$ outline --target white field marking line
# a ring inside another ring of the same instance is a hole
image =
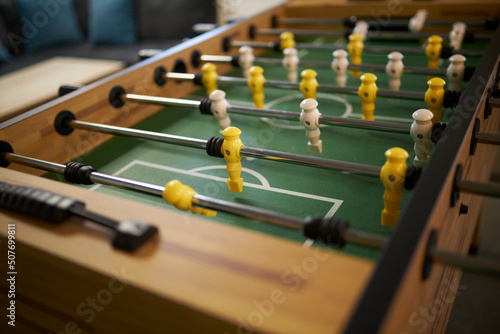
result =
[[[133,162],[130,163],[119,169],[119,170],[112,174],[113,176],[117,176],[129,169],[129,168],[133,166]],[[101,184],[96,184],[87,190],[94,191],[101,187],[103,185]]]
[[[270,185],[267,179],[261,174],[251,169],[244,167],[243,166],[242,171],[252,175],[258,179],[264,187],[270,187]],[[219,169],[226,169],[226,166],[221,165],[217,165],[215,166],[206,166],[195,168],[188,171],[193,172],[198,172],[206,170]]]
[[[302,58],[308,54],[310,54],[309,53],[308,49],[300,49],[302,50],[298,50],[297,55],[299,59]],[[322,37],[319,37],[313,41],[312,44],[317,45],[321,45],[326,40]],[[299,63],[300,65],[300,62]]]
[[[245,171],[259,179],[264,184],[260,185],[246,182],[243,184],[248,187],[253,188],[305,198],[332,203],[334,204],[332,206],[323,218],[332,218],[343,202],[342,200],[315,195],[271,187],[265,177],[262,174],[244,167],[241,171]],[[203,178],[226,183],[226,179],[224,178],[198,173],[195,171],[213,169],[226,169],[226,166],[208,166],[196,168],[188,171],[171,167],[150,163],[138,160],[134,160],[111,175],[117,176],[136,165],[140,165],[152,168],[174,172],[181,174]],[[304,243],[302,247],[306,248],[310,248],[315,241],[311,239],[307,239]],[[101,187],[101,183],[89,188],[90,191],[94,191]]]
[[[270,186],[256,184],[252,183],[244,182],[244,185],[248,187],[262,190],[266,190],[279,193],[321,201],[334,203],[334,206],[330,209],[325,217],[330,218],[333,214],[344,201],[336,199],[317,195],[313,195],[279,188],[275,188]],[[212,180],[226,183],[227,178],[214,176],[196,172],[197,168],[191,170],[187,170],[146,162],[139,160],[134,160],[132,164],[173,172],[180,174],[188,175]],[[207,171],[211,167],[214,169],[225,169],[225,166],[216,165],[212,166],[200,167]],[[253,173],[260,174],[254,170]],[[265,179],[264,175],[260,176]],[[265,183],[269,183],[266,179]]]
[[[346,100],[340,96],[322,93],[317,93],[317,98],[328,99],[333,100],[344,104],[346,109],[344,113],[339,117],[344,117],[346,118],[352,114],[352,105]],[[262,121],[272,126],[285,129],[296,130],[305,130],[304,125],[291,125],[279,124],[268,118],[261,118]],[[303,95],[299,93],[295,93],[297,94],[288,95],[274,100],[268,103],[267,105],[269,108],[279,103],[297,99],[297,98],[302,99]],[[327,126],[323,124],[319,126],[321,127]],[[320,111],[322,106],[319,106]]]
[[[324,217],[329,218],[333,216],[343,202],[343,200],[293,191],[284,189],[271,187],[265,177],[261,174],[253,170],[250,174],[256,176],[260,181],[265,180],[262,185],[252,183],[244,182],[245,186],[252,188],[264,190],[299,197],[332,203],[333,205]],[[226,167],[221,165],[199,167],[191,170],[185,170],[176,168],[147,162],[139,160],[134,160],[111,175],[117,176],[134,166],[137,165],[183,174],[203,178],[226,183],[227,179],[225,178],[199,173],[196,170],[221,169],[226,169]],[[89,190],[93,191],[99,188],[101,183],[90,188]],[[243,171],[251,170],[247,168],[243,168]],[[262,175],[258,178],[256,174]]]

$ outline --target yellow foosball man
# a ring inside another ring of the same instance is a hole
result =
[[[301,75],[302,79],[299,85],[299,90],[303,93],[304,97],[304,99],[316,99],[317,88],[319,84],[316,78],[317,74],[317,72],[311,69],[306,69],[301,72]]]
[[[227,162],[227,170],[229,174],[229,179],[227,180],[228,186],[230,191],[237,192],[242,192],[243,188],[243,178],[241,178],[241,172],[242,168],[240,150],[243,144],[240,138],[241,130],[235,127],[229,127],[222,131],[222,135],[224,136],[224,141],[222,145],[221,150]]]
[[[203,65],[201,69],[203,73],[201,81],[207,92],[207,96],[211,96],[210,95],[213,91],[217,90],[217,83],[218,75],[216,71],[216,66],[211,63],[207,63]]]
[[[374,120],[374,115],[376,95],[378,90],[376,83],[377,78],[374,74],[370,73],[366,73],[361,76],[361,84],[358,89],[358,95],[362,101],[363,120]]]
[[[447,83],[443,79],[436,77],[430,79],[427,83],[429,87],[425,94],[424,100],[427,105],[428,109],[432,112],[433,116],[432,121],[433,124],[440,121],[441,114],[441,109],[443,105],[445,91],[443,86]]]
[[[362,62],[362,55],[364,47],[362,36],[358,34],[353,34],[349,35],[349,42],[347,46],[347,50],[350,55],[351,59],[351,64],[361,64]],[[351,76],[354,77],[360,77],[361,73],[360,71],[351,71]]]
[[[381,215],[381,224],[384,226],[394,227],[397,223],[400,213],[399,206],[402,199],[402,190],[404,186],[405,177],[407,169],[406,161],[409,155],[404,149],[397,147],[389,149],[385,153],[387,160],[381,169],[380,178],[385,188],[383,197],[384,199],[384,208]]]
[[[290,32],[284,32],[280,34],[280,48],[282,52],[286,49],[289,48],[295,48],[296,42],[295,44],[294,34]]]
[[[437,35],[433,35],[428,38],[428,43],[425,49],[425,52],[428,59],[428,67],[431,68],[439,68],[439,61],[442,47],[442,43],[443,39],[439,36]],[[434,76],[428,76],[428,79],[430,79]]]
[[[166,185],[164,190],[162,196],[166,202],[172,204],[177,208],[184,211],[190,211],[195,214],[201,214],[207,216],[216,216],[216,211],[211,210],[197,207],[194,207],[192,204],[194,195],[198,193],[190,187],[181,183],[180,181],[176,180],[172,180]]]
[[[262,109],[265,108],[264,99],[265,99],[264,90],[264,84],[266,80],[263,74],[264,71],[262,67],[258,66],[252,66],[249,71],[250,75],[247,84],[252,91],[253,92],[254,108],[258,108]]]

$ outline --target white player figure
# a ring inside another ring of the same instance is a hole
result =
[[[446,71],[446,75],[448,80],[448,89],[451,91],[461,91],[461,84],[463,79],[465,67],[464,64],[466,60],[464,56],[459,54],[455,54],[449,58],[450,63]]]
[[[253,63],[255,58],[253,54],[253,48],[249,46],[241,46],[239,50],[239,55],[238,62],[243,71],[243,74],[245,78],[249,78],[250,75],[249,70],[253,65]]]
[[[399,52],[391,52],[388,56],[388,62],[385,69],[390,78],[389,85],[390,89],[395,90],[393,91],[398,91],[401,85],[401,77],[403,73],[404,65],[402,61],[403,55]]]
[[[452,46],[454,50],[460,50],[466,32],[466,28],[467,28],[466,24],[462,22],[455,22],[451,31],[449,35],[450,45],[451,46]]]
[[[353,31],[354,34],[359,34],[362,38],[363,41],[365,41],[366,37],[368,32],[369,26],[367,22],[363,20],[358,20],[360,21],[357,21]]]
[[[419,9],[421,10],[417,10],[416,14],[409,21],[408,27],[409,31],[414,32],[414,33],[421,32],[425,24],[425,20],[426,20],[428,13],[428,11],[424,9]]]
[[[282,63],[285,68],[288,72],[288,80],[291,82],[296,83],[298,78],[297,68],[298,70],[299,59],[297,55],[297,50],[294,48],[287,48],[283,51],[284,57]]]
[[[345,86],[347,78],[347,73],[349,62],[347,58],[348,52],[342,49],[338,49],[340,50],[335,50],[332,54],[334,58],[331,64],[331,68],[336,72],[336,81],[338,86],[343,87]]]
[[[211,111],[213,115],[217,118],[220,126],[223,130],[231,125],[231,121],[227,113],[227,108],[229,104],[225,98],[226,94],[223,90],[216,90],[211,93],[209,97],[212,102],[211,107]]]
[[[433,114],[430,110],[426,109],[419,109],[412,114],[414,121],[411,126],[410,130],[410,134],[413,138],[415,143],[414,146],[415,153],[414,164],[417,167],[421,167],[426,164],[429,158],[430,144],[431,140],[432,128],[433,124],[432,123]]]
[[[320,153],[322,152],[322,140],[320,140],[319,119],[321,115],[317,108],[318,102],[314,99],[309,98],[302,101],[300,105],[302,109],[300,116],[300,122],[303,123],[306,129],[306,133],[309,139],[308,148],[311,152]]]

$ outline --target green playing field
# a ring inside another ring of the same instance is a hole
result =
[[[389,234],[392,229],[380,226],[380,215],[383,208],[383,186],[378,177],[263,160],[243,158],[242,162],[245,185],[242,193],[233,193],[228,190],[226,180],[225,160],[210,157],[202,150],[121,137],[115,137],[77,160],[91,165],[100,172],[160,185],[166,184],[169,180],[176,179],[192,187],[201,194],[299,216],[313,215],[321,217],[330,216],[347,219],[352,227],[376,233]],[[248,146],[379,166],[385,162],[384,152],[391,147],[402,147],[410,153],[409,165],[413,164],[413,142],[409,134],[394,133],[337,126],[322,126],[323,153],[315,154],[308,151],[305,130],[299,122],[285,121],[230,114],[232,125],[241,128],[243,143]],[[138,124],[135,128],[203,139],[220,135],[220,129],[214,116],[201,115],[197,109],[167,107],[155,115]],[[411,115],[415,110],[426,107],[424,101],[399,100],[380,98],[376,101],[375,119],[410,124],[412,120]],[[341,95],[317,94],[318,108],[322,114],[355,118],[362,118],[361,101],[356,95]],[[301,243],[306,239],[297,231],[218,212],[217,217],[209,218],[220,222],[274,235]],[[268,108],[300,112],[299,104],[303,99],[301,92],[275,88],[265,89],[265,103]],[[174,210],[160,198],[106,186],[94,185],[90,189]],[[252,106],[252,92],[245,86],[221,86],[230,104],[235,105]],[[426,91],[427,75],[403,74],[401,90]],[[378,251],[355,245],[348,245],[342,250],[358,256],[376,259]],[[287,72],[282,66],[263,66],[268,80],[287,80]],[[301,59],[331,61],[331,52],[302,50],[298,53]],[[330,69],[317,69],[319,85],[335,85],[335,74]],[[404,64],[414,66],[426,66],[427,60],[423,55],[405,55]],[[386,64],[386,55],[373,55],[365,54],[362,59],[366,63]],[[384,73],[375,73],[378,78],[377,83],[379,88],[388,88],[388,76]],[[201,89],[186,98],[197,100],[205,96],[205,90]],[[357,87],[360,83],[359,78],[348,77],[347,85]],[[404,190],[401,208],[405,207],[411,193]],[[189,223],[191,213],[187,213],[184,221],[165,222],[175,224]],[[469,58],[465,65],[476,65],[480,58]],[[444,109],[441,121],[447,121],[451,111]],[[261,57],[279,57],[279,54],[269,51]],[[393,43],[397,51],[397,45],[418,45],[414,43]],[[227,75],[241,76],[239,69]],[[333,43],[319,38],[315,43]],[[48,176],[59,179],[57,175]],[[447,66],[447,60],[442,66]]]

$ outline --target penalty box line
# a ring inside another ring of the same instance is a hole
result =
[[[330,203],[332,203],[332,207],[328,211],[325,216],[325,218],[333,217],[343,201],[338,199],[305,193],[278,188],[270,186],[266,178],[261,174],[248,168],[243,168],[242,171],[250,174],[260,180],[262,184],[259,184],[244,182],[244,186],[251,188],[289,195],[299,197]],[[112,175],[117,176],[136,166],[140,166],[152,168],[176,173],[221,182],[225,184],[227,180],[226,178],[200,173],[197,171],[213,169],[226,169],[226,166],[217,165],[211,166],[206,166],[188,170],[181,169],[138,160],[134,160],[117,171]],[[96,184],[88,190],[94,191],[101,187],[101,184]]]

